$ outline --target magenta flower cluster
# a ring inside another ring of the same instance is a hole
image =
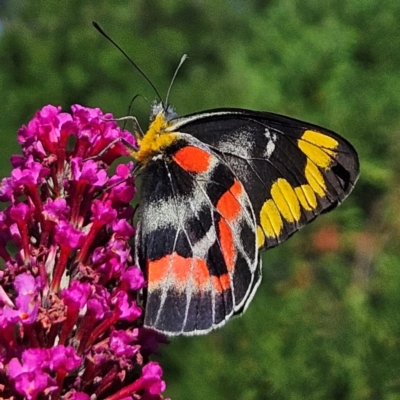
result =
[[[0,256],[3,261],[0,271],[0,399],[65,399],[74,400],[105,399],[163,399],[162,393],[165,388],[161,367],[149,358],[165,340],[163,336],[140,327],[142,310],[136,302],[145,282],[141,270],[133,264],[130,244],[135,232],[131,223],[135,210],[130,204],[136,191],[132,174],[133,163],[119,164],[111,177],[108,168],[119,157],[126,154],[125,142],[135,146],[134,137],[128,132],[120,129],[111,114],[103,114],[100,110],[74,105],[71,114],[61,112],[60,108],[49,105],[38,111],[32,120],[18,131],[18,139],[23,151],[22,155],[12,157],[11,161],[13,168],[11,176],[3,179],[0,188],[0,201],[9,203],[0,216]]]

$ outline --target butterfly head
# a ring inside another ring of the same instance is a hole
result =
[[[150,120],[150,125],[143,137],[138,140],[139,144],[139,150],[133,153],[132,156],[143,166],[152,159],[157,158],[176,138],[177,134],[168,130],[171,124],[169,123],[178,116],[172,106],[167,106],[162,102],[154,102],[151,109]]]
[[[154,101],[151,108],[150,121],[150,122],[154,122],[154,121],[158,115],[162,114],[165,121],[168,122],[172,120],[173,119],[177,118],[178,115],[173,107],[164,103],[165,102]]]

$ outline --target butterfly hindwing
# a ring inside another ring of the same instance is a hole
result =
[[[244,308],[260,278],[256,240],[256,222],[251,203],[243,186],[231,169],[212,150],[190,135],[182,134],[165,152],[163,156],[148,163],[144,171],[142,191],[142,204],[137,235],[138,263],[146,268],[148,281],[145,325],[169,334],[194,333],[204,333],[222,324],[233,314]]]

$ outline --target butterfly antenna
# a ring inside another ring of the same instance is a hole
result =
[[[131,115],[131,111],[134,101],[139,97],[144,97],[140,94],[136,94],[131,100],[128,107],[126,115]],[[124,131],[126,127],[127,120],[124,120],[123,129]]]
[[[137,94],[133,96],[129,104],[127,112],[127,115],[130,115],[131,114],[131,110],[134,102],[135,102],[138,97],[141,97],[145,99],[146,101],[147,99],[145,97],[140,94]]]
[[[170,84],[168,89],[166,99],[166,103],[164,104],[168,105],[168,102],[171,89],[177,75],[182,65],[188,57],[187,54],[184,54],[181,58],[181,59],[176,69]]]
[[[144,72],[141,69],[128,55],[114,40],[109,37],[97,23],[93,21],[92,23],[95,29],[113,44],[126,58],[135,68],[145,79],[150,85],[153,89],[160,101],[161,102],[162,102],[162,98],[156,87],[154,85]]]

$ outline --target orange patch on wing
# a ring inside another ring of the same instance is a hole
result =
[[[210,274],[206,263],[204,259],[197,258],[193,258],[193,259],[187,259],[191,262],[189,263],[191,264],[193,260],[192,275],[194,284],[196,288],[201,288],[207,285],[210,281]]]
[[[147,265],[148,277],[148,284],[150,289],[153,287],[163,283],[166,279],[168,274],[168,270],[170,265],[170,261],[171,255],[167,255],[160,259],[153,261],[149,261]]]
[[[203,259],[194,257],[192,258],[185,258],[175,252],[165,256],[158,260],[148,262],[148,274],[149,288],[151,289],[156,286],[166,284],[167,276],[170,281],[169,284],[174,285],[178,288],[182,289],[191,283],[195,286],[195,290],[207,286],[210,281],[210,274],[206,263]],[[191,278],[193,282],[189,282]]]
[[[211,162],[211,155],[207,152],[202,149],[192,146],[186,146],[176,152],[173,156],[174,161],[184,169],[185,171],[197,173],[201,173],[207,171]]]
[[[173,257],[171,266],[172,278],[175,282],[175,283],[181,287],[187,285],[189,280],[190,272],[190,268],[191,258],[185,258],[181,256],[175,252],[171,255]]]
[[[233,240],[233,235],[232,231],[225,219],[221,219],[219,222],[219,239],[221,247],[221,251],[225,261],[228,271],[233,271],[235,263],[235,257],[236,253]]]
[[[230,288],[231,284],[230,278],[228,273],[226,273],[220,276],[212,276],[212,284],[214,289],[219,293],[220,293]]]
[[[230,189],[223,194],[218,201],[217,205],[217,209],[224,218],[229,221],[233,221],[241,213],[242,207],[238,200],[243,191],[242,185],[239,181],[235,180],[234,184],[232,185]]]

